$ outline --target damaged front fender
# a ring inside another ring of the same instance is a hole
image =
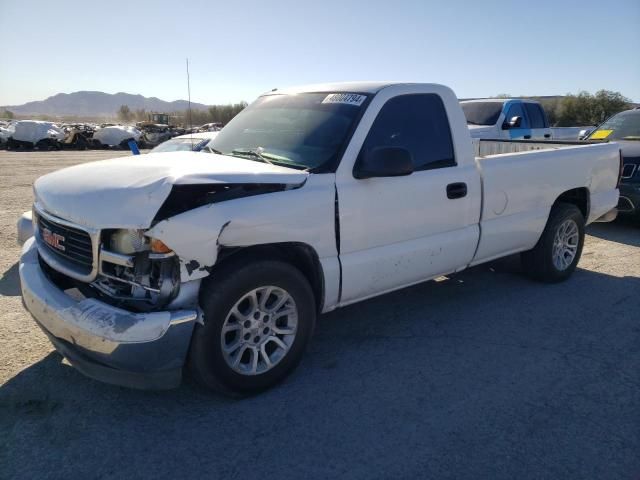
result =
[[[244,197],[218,203],[208,204],[179,214],[161,221],[148,231],[146,235],[160,240],[176,252],[180,259],[181,282],[207,277],[216,263],[220,247],[241,247],[284,242],[299,242],[311,246],[320,258],[337,256],[334,226],[334,176],[330,174],[311,175],[303,187],[278,191],[261,195]]]

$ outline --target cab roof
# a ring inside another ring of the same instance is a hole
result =
[[[417,82],[379,81],[364,81],[360,82],[343,82],[305,85],[274,89],[263,94],[263,95],[276,94],[314,93],[355,93],[374,94],[386,87],[400,85],[417,85],[422,84]]]

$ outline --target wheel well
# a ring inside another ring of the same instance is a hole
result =
[[[554,203],[554,206],[559,203],[567,203],[575,205],[582,213],[586,222],[588,218],[590,210],[590,199],[589,190],[584,187],[569,190],[561,194]]]
[[[296,242],[286,242],[280,243],[259,245],[244,247],[221,247],[213,270],[223,265],[227,265],[231,262],[249,259],[263,260],[268,259],[276,259],[290,264],[296,268],[307,278],[315,296],[317,311],[321,312],[324,301],[324,279],[322,267],[317,254],[313,248],[307,244]]]

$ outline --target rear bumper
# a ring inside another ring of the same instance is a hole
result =
[[[142,313],[134,313],[114,307],[94,299],[76,300],[52,283],[43,271],[38,261],[37,248],[32,238],[25,243],[19,266],[23,303],[58,351],[80,372],[90,377],[104,382],[128,387],[150,389],[172,388],[180,385],[181,375],[197,314],[196,310],[185,310]]]

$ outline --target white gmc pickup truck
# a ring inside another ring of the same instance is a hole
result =
[[[555,282],[569,278],[580,258],[586,224],[615,218],[621,157],[617,144],[574,145],[483,140],[473,145],[460,105],[450,88],[433,84],[387,83],[350,83],[313,86],[265,93],[228,124],[208,146],[209,153],[183,152],[151,154],[78,165],[43,176],[34,183],[34,236],[25,243],[19,267],[24,304],[60,353],[85,375],[111,383],[142,388],[165,388],[179,385],[185,364],[206,387],[237,394],[256,392],[275,384],[294,369],[311,337],[317,314],[520,251],[525,271],[540,281]]]

